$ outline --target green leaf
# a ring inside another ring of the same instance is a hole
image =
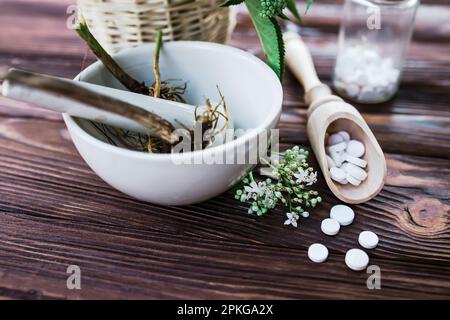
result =
[[[276,33],[277,37],[276,37],[278,45],[279,56],[280,66],[280,77],[279,75],[280,80],[282,80],[284,75],[285,61],[285,49],[283,35],[282,29],[278,23],[275,18],[271,18],[272,22],[275,28]]]
[[[285,13],[281,12],[278,14],[279,17],[285,20],[290,21],[290,19]]]
[[[300,22],[302,21],[301,17],[296,5],[296,1],[294,0],[287,0],[287,7],[290,12],[294,15],[296,19]]]
[[[315,0],[307,0],[307,3],[305,13],[306,14],[312,5],[314,1]]]
[[[284,57],[285,53],[284,49],[284,45],[281,28],[275,18],[269,18],[261,17],[260,13],[261,11],[261,7],[260,0],[244,0],[248,9],[262,46],[268,64],[282,81],[284,70]]]
[[[227,0],[227,1],[219,6],[224,7],[226,7],[234,5],[236,5],[240,4],[246,0]]]

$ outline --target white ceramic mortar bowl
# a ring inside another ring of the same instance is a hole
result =
[[[281,112],[282,100],[282,87],[274,72],[262,61],[249,53],[229,46],[203,42],[182,41],[165,43],[161,52],[160,65],[163,79],[182,79],[189,82],[185,97],[189,104],[204,105],[204,97],[209,97],[214,101],[220,101],[216,86],[218,85],[225,98],[236,128],[255,130],[246,133],[233,141],[201,151],[189,152],[176,155],[178,161],[194,163],[193,159],[215,155],[232,154],[244,146],[259,133],[277,126]],[[77,119],[65,114],[64,120],[74,143],[82,157],[96,174],[113,187],[132,197],[157,204],[172,205],[185,205],[204,201],[220,194],[232,187],[246,172],[253,164],[177,164],[172,154],[152,154],[118,148],[102,141],[99,134],[85,120]],[[121,66],[135,78],[148,84],[153,83],[152,60],[154,45],[149,44],[119,52],[114,58]],[[101,63],[96,62],[77,76],[78,80],[120,89],[125,89],[105,68]]]

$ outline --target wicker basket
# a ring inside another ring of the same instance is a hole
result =
[[[142,43],[154,41],[157,30],[162,29],[164,40],[198,40],[224,43],[234,27],[234,23],[230,21],[230,9],[219,7],[223,0],[77,0],[79,9],[86,20],[93,34],[109,53],[113,53],[125,48],[138,45]]]

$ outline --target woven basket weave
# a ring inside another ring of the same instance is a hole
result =
[[[163,40],[197,40],[224,43],[227,39],[233,24],[230,20],[229,9],[219,7],[225,0],[77,0],[79,9],[86,20],[92,32],[97,39],[108,52],[113,53],[122,49],[138,45],[142,43],[154,41],[157,30],[163,29]]]

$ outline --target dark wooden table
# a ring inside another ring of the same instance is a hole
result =
[[[60,116],[0,97],[0,298],[201,298],[269,299],[280,298],[450,298],[450,19],[450,6],[446,0],[424,1],[418,13],[417,25],[399,93],[393,101],[379,105],[358,107],[379,140],[388,160],[388,176],[385,188],[374,200],[354,207],[357,215],[355,222],[332,239],[320,233],[320,221],[327,216],[331,206],[339,203],[325,187],[322,177],[319,188],[325,202],[306,220],[302,220],[298,229],[283,226],[285,212],[281,209],[259,219],[248,214],[229,192],[202,204],[178,208],[158,206],[134,200],[114,190],[97,177],[82,160],[71,142]],[[0,0],[0,66],[13,66],[71,78],[80,71],[86,48],[73,31],[66,29],[66,9],[72,0]],[[312,50],[321,78],[329,83],[335,51],[340,9],[337,1],[318,1],[306,19],[302,34]],[[285,147],[298,144],[308,146],[305,130],[305,108],[302,89],[288,72],[284,85],[285,92],[284,111],[281,123],[281,138]],[[366,288],[367,273],[350,271],[344,264],[345,251],[357,245],[357,236],[364,228],[375,232],[382,238],[379,246],[370,252],[371,263],[381,267],[381,290],[370,290]],[[254,30],[246,13],[240,13],[231,44],[262,56]],[[312,264],[307,257],[307,246],[318,241],[326,243],[331,251],[328,262],[320,265]],[[82,267],[82,290],[66,289],[67,267],[72,264]],[[87,62],[95,61],[90,54]]]

